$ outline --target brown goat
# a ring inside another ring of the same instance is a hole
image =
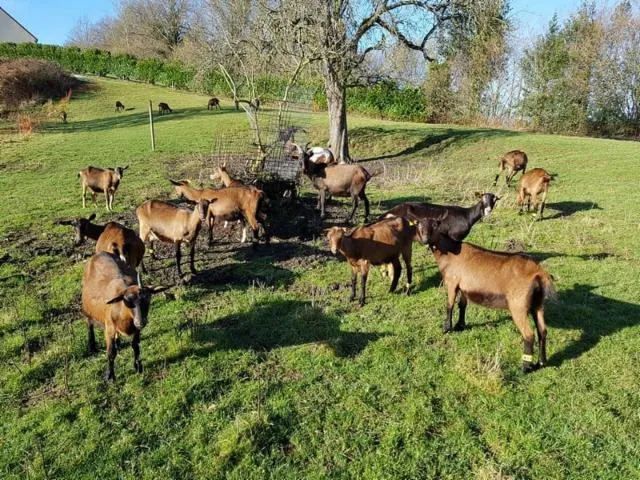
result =
[[[114,363],[117,354],[116,339],[118,335],[133,336],[131,347],[134,353],[134,369],[139,374],[143,370],[140,358],[140,333],[146,324],[152,294],[166,289],[166,287],[142,287],[135,271],[116,256],[106,252],[100,252],[92,256],[85,267],[81,295],[82,311],[88,323],[88,348],[91,353],[96,351],[94,326],[101,326],[104,330],[108,362],[108,369],[105,376],[105,381],[115,381]]]
[[[506,153],[499,161],[499,172],[496,176],[493,185],[496,186],[500,175],[506,170],[505,178],[506,180],[506,184],[509,185],[511,180],[519,170],[524,174],[526,171],[528,160],[526,153],[519,150],[514,150]]]
[[[401,216],[382,220],[370,225],[359,227],[349,233],[346,228],[334,227],[328,230],[327,236],[331,250],[334,255],[339,251],[346,257],[352,269],[350,302],[355,298],[358,271],[361,275],[361,295],[359,301],[360,305],[364,305],[366,294],[366,284],[370,265],[393,264],[393,277],[390,292],[395,291],[401,273],[400,254],[403,258],[407,271],[407,292],[408,294],[412,280],[412,244],[416,229],[408,223],[410,222]]]
[[[117,255],[126,263],[135,269],[141,264],[145,251],[145,246],[136,233],[132,230],[116,222],[110,222],[104,225],[99,225],[92,223],[96,216],[95,213],[86,218],[80,218],[73,220],[64,220],[57,223],[63,225],[69,225],[75,227],[75,233],[74,246],[79,246],[88,238],[97,241],[95,249],[96,253],[104,251]]]
[[[83,208],[86,208],[86,193],[88,189],[91,193],[92,201],[96,204],[96,193],[104,193],[107,210],[111,211],[114,197],[125,170],[129,168],[128,164],[126,167],[117,167],[113,169],[108,168],[106,169],[90,166],[78,173],[78,177],[82,179],[82,200]]]
[[[242,181],[232,178],[226,168],[226,164],[221,166],[217,167],[214,173],[210,175],[210,179],[214,181],[219,180],[222,182],[225,187],[229,187],[236,186],[241,187],[246,185]]]
[[[215,108],[220,109],[220,102],[218,98],[214,97],[208,101],[208,105],[207,106],[208,110],[213,109]]]
[[[258,219],[264,220],[265,217],[261,210],[266,198],[263,191],[253,187],[231,187],[220,189],[196,189],[190,186],[189,181],[171,181],[178,195],[192,201],[196,199],[217,200],[211,204],[207,215],[209,228],[209,244],[213,243],[213,226],[217,218],[227,221],[234,221],[239,220],[248,223],[254,234],[254,238],[258,240],[260,223]],[[243,227],[242,243],[246,242],[247,230]],[[269,239],[265,230],[265,241]]]
[[[468,301],[488,307],[503,309],[508,309],[524,340],[523,371],[527,372],[546,364],[546,338],[547,334],[544,316],[544,301],[555,296],[554,286],[550,276],[531,258],[522,254],[490,251],[468,243],[454,241],[445,235],[438,234],[438,220],[428,219],[419,221],[416,235],[420,242],[428,245],[433,252],[448,295],[447,314],[443,327],[445,333],[452,331],[452,313],[456,298],[459,293],[459,318],[454,330],[462,330],[465,326],[465,312]],[[539,364],[533,364],[533,345],[535,337],[528,320],[529,313],[534,319],[538,335],[539,349]]]
[[[359,165],[349,165],[345,164],[331,165],[313,163],[309,158],[307,151],[296,145],[299,157],[302,161],[303,171],[310,179],[315,189],[319,191],[318,207],[321,212],[321,218],[325,217],[326,193],[337,196],[350,196],[352,200],[352,209],[347,221],[351,221],[358,205],[358,199],[363,199],[365,211],[365,224],[368,220],[369,212],[369,201],[365,192],[367,183],[373,176],[366,169]]]
[[[151,241],[150,253],[154,256],[153,240],[159,240],[166,243],[175,243],[176,265],[178,276],[182,278],[181,263],[181,243],[188,243],[190,247],[190,269],[193,274],[197,274],[194,262],[196,241],[203,221],[205,221],[210,202],[209,200],[201,199],[193,211],[178,207],[172,204],[157,200],[149,200],[145,202],[136,209],[136,214],[140,228],[140,237],[143,242]]]
[[[527,208],[529,212],[533,199],[534,211],[538,203],[538,195],[543,194],[539,204],[539,218],[542,218],[547,197],[549,184],[553,177],[542,168],[535,168],[523,175],[520,179],[518,186],[518,194],[516,202],[520,207],[520,213],[523,213],[525,199],[528,199]]]

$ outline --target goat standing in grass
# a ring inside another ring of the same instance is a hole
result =
[[[160,102],[158,105],[158,111],[159,115],[163,115],[165,113],[172,113],[172,110],[167,103],[163,102]]]
[[[114,197],[124,173],[129,167],[128,165],[125,167],[117,167],[113,169],[108,168],[106,169],[90,166],[78,173],[78,177],[82,179],[82,200],[83,208],[86,208],[86,193],[88,189],[91,193],[92,201],[96,204],[96,193],[104,193],[107,210],[111,211]]]
[[[526,153],[519,150],[512,150],[499,159],[499,171],[495,178],[493,186],[496,186],[500,175],[506,170],[505,177],[507,186],[509,185],[511,180],[519,170],[524,174],[525,173],[528,161]]]
[[[508,309],[516,326],[523,337],[523,371],[528,372],[547,364],[546,341],[547,333],[544,315],[544,301],[555,296],[552,278],[531,258],[522,254],[491,251],[468,243],[457,242],[438,232],[438,219],[418,220],[416,236],[421,243],[428,245],[433,252],[448,295],[447,314],[443,327],[445,333],[452,331],[452,314],[457,295],[459,294],[459,319],[454,328],[461,331],[465,326],[465,314],[468,301],[488,307],[503,309]],[[535,337],[528,319],[529,313],[533,317],[537,330],[539,347],[539,363],[533,364],[533,346]]]
[[[527,211],[529,211],[533,200],[534,210],[539,206],[538,216],[542,219],[544,209],[548,193],[548,188],[553,176],[541,168],[536,168],[531,170],[521,177],[518,186],[518,195],[515,203],[520,206],[520,213],[523,213],[525,199],[528,199],[527,206]],[[538,202],[538,195],[543,194],[539,203]]]
[[[359,301],[361,307],[365,303],[367,279],[370,265],[393,264],[393,277],[390,292],[395,291],[401,272],[400,255],[403,259],[407,270],[407,283],[406,290],[408,294],[412,280],[412,246],[415,230],[405,218],[397,217],[382,220],[370,225],[360,227],[350,232],[345,228],[333,227],[328,230],[327,236],[331,250],[334,255],[339,251],[346,257],[352,269],[350,302],[355,299],[358,272],[361,276],[361,295]]]
[[[96,344],[94,326],[101,326],[104,331],[108,362],[108,369],[105,376],[105,381],[115,381],[114,365],[117,352],[116,339],[118,335],[132,336],[132,349],[134,353],[134,368],[137,373],[141,373],[143,369],[140,357],[140,334],[146,324],[152,294],[165,290],[167,287],[143,287],[135,271],[115,255],[105,252],[92,255],[85,268],[81,294],[82,310],[88,325],[88,350],[92,353],[96,351]]]
[[[115,106],[115,111],[118,112],[123,111],[125,110],[125,106],[120,101],[116,101]]]
[[[207,105],[208,110],[215,109],[220,109],[220,102],[218,98],[214,97],[208,101],[208,107]]]
[[[179,278],[182,278],[181,263],[181,243],[188,243],[190,247],[190,269],[192,274],[197,274],[194,261],[196,241],[202,224],[206,219],[209,206],[211,202],[207,200],[200,200],[193,211],[158,200],[150,200],[145,202],[136,209],[136,214],[140,228],[140,237],[143,242],[151,241],[150,253],[154,256],[153,240],[159,240],[166,243],[175,243],[176,268]]]
[[[308,152],[299,146],[294,144],[302,163],[304,173],[311,181],[315,189],[319,191],[318,207],[321,212],[321,218],[325,218],[325,205],[327,193],[337,196],[350,196],[352,200],[352,210],[346,222],[352,221],[360,199],[364,201],[365,215],[365,224],[368,220],[370,205],[365,192],[367,183],[373,176],[363,167],[359,165],[349,165],[345,164],[329,165],[322,163],[314,163],[310,160]]]

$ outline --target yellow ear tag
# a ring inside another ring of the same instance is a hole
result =
[[[522,360],[526,362],[533,362],[533,355],[523,354],[522,356]]]
[[[410,226],[414,226],[418,223],[417,222],[410,220],[408,221],[410,222],[408,222]]]

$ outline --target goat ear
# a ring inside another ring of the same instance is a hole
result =
[[[124,167],[123,170],[127,170],[129,167],[129,165],[128,165]]]
[[[181,186],[182,184],[180,182],[170,179],[169,180],[173,185],[177,186]]]
[[[92,213],[87,219],[88,221],[92,221],[96,218],[96,214],[94,213]]]
[[[64,226],[74,225],[74,221],[70,220],[58,220],[60,221],[56,221],[55,224],[60,225],[66,225]]]
[[[106,302],[106,304],[113,304],[122,301],[124,298],[124,294],[121,294],[117,296]]]

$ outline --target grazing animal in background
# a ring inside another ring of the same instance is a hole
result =
[[[325,205],[327,193],[336,196],[350,196],[352,200],[352,209],[347,221],[351,221],[358,205],[358,199],[364,200],[365,216],[365,224],[369,215],[369,201],[365,192],[367,182],[376,175],[370,174],[366,169],[359,165],[350,165],[344,164],[334,165],[320,164],[311,162],[307,152],[299,146],[294,144],[302,163],[304,173],[311,181],[315,189],[319,191],[319,198],[318,207],[321,212],[321,218],[325,218]]]
[[[116,101],[115,106],[115,111],[118,112],[126,110],[124,104],[119,101]]]
[[[373,224],[356,228],[350,232],[345,228],[333,227],[328,230],[327,236],[331,250],[334,255],[339,251],[347,258],[352,270],[350,302],[356,297],[357,274],[361,274],[361,295],[359,301],[361,307],[365,303],[367,279],[370,265],[393,264],[393,277],[390,292],[395,291],[401,272],[400,255],[403,259],[407,270],[407,292],[408,294],[412,280],[412,244],[415,233],[415,229],[406,218],[398,217],[381,220]]]
[[[491,214],[497,202],[501,198],[491,193],[475,194],[480,197],[478,202],[474,205],[470,207],[448,206],[426,203],[408,202],[396,206],[379,217],[379,219],[388,218],[396,216],[419,219],[421,220],[429,218],[442,220],[438,223],[439,232],[447,235],[454,240],[461,241],[468,235],[473,225],[483,218]]]
[[[93,203],[96,204],[96,193],[104,193],[107,210],[111,211],[114,197],[124,173],[129,167],[128,165],[125,167],[117,167],[113,169],[107,168],[106,169],[90,166],[78,173],[78,177],[82,179],[82,198],[83,208],[86,208],[86,192],[88,189],[91,193]]]
[[[266,215],[262,212],[267,199],[263,191],[254,187],[241,186],[218,189],[198,189],[191,187],[188,180],[175,181],[170,179],[178,196],[193,202],[199,199],[216,200],[210,207],[207,215],[209,228],[209,243],[213,244],[213,227],[216,219],[221,219],[225,221],[241,221],[244,225],[241,243],[247,241],[248,229],[246,222],[253,232],[254,239],[258,239],[261,222],[257,219],[266,220]],[[269,235],[262,224],[265,240],[269,242]]]
[[[519,170],[524,174],[526,171],[528,160],[526,153],[519,150],[514,150],[506,153],[499,161],[499,171],[495,178],[493,186],[496,186],[500,175],[506,170],[505,176],[506,184],[509,185],[511,180]]]
[[[163,115],[165,113],[172,113],[172,110],[167,103],[163,102],[160,102],[158,105],[158,109],[159,115]]]
[[[207,108],[208,110],[215,109],[220,109],[220,102],[218,98],[212,97],[208,102]]]
[[[98,253],[103,251],[117,255],[126,263],[134,269],[140,265],[144,256],[145,251],[145,247],[142,241],[134,231],[116,222],[110,222],[104,225],[98,225],[91,222],[97,217],[95,213],[85,219],[81,217],[73,220],[64,220],[57,222],[59,224],[73,226],[75,230],[74,246],[81,246],[87,238],[97,241],[95,251]]]
[[[540,220],[542,217],[547,197],[549,184],[553,176],[541,168],[536,168],[531,170],[521,177],[518,186],[518,194],[516,202],[520,207],[520,213],[523,213],[525,199],[528,199],[527,208],[529,212],[533,199],[534,209],[538,206],[538,195],[543,194],[539,204],[539,210],[538,212]]]
[[[140,228],[140,237],[142,241],[151,243],[150,251],[153,259],[154,255],[154,247],[153,242],[157,240],[167,243],[175,244],[176,267],[179,278],[182,278],[181,261],[181,244],[186,243],[190,245],[190,269],[192,274],[197,274],[195,267],[195,244],[203,222],[206,220],[208,209],[211,201],[201,199],[193,211],[188,209],[178,207],[172,204],[158,200],[149,200],[145,202],[136,209],[136,214]]]
[[[60,114],[60,117],[62,121],[62,123],[67,123],[67,113],[66,111],[62,111]]]
[[[459,319],[454,328],[461,331],[465,326],[465,312],[468,301],[488,307],[503,309],[508,309],[524,340],[523,371],[529,372],[546,364],[546,338],[547,334],[544,316],[544,301],[555,296],[555,291],[551,277],[531,258],[522,254],[491,251],[471,244],[455,241],[439,233],[438,221],[430,218],[418,221],[416,236],[421,243],[428,245],[434,255],[448,295],[447,316],[442,329],[446,334],[452,330],[452,314],[457,295],[459,294]],[[535,337],[528,320],[529,313],[534,319],[538,335],[539,349],[539,363],[533,364],[533,345]]]
[[[94,327],[98,326],[104,329],[108,363],[108,369],[105,376],[105,381],[116,381],[114,365],[117,352],[116,339],[119,334],[133,337],[131,345],[134,355],[134,370],[138,373],[142,373],[143,369],[140,357],[140,335],[148,320],[148,315],[152,294],[165,290],[168,287],[143,287],[134,269],[120,260],[118,256],[105,252],[94,254],[85,266],[81,296],[82,312],[86,318],[88,326],[88,350],[92,353],[97,352]]]

